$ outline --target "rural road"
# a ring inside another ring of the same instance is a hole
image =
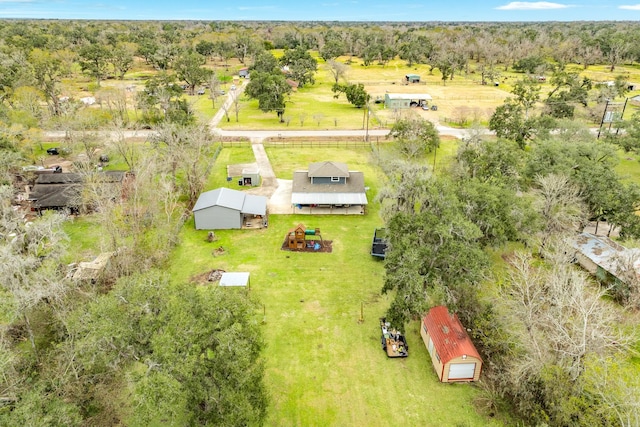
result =
[[[209,126],[213,134],[222,137],[230,137],[247,138],[253,142],[260,142],[267,138],[285,138],[308,137],[334,138],[345,137],[364,137],[374,138],[385,137],[389,133],[389,129],[349,130],[226,130],[217,127],[225,115],[225,109],[231,113],[234,97],[239,96],[248,82],[244,80],[234,92],[229,92],[223,105],[209,122]],[[140,130],[112,131],[97,131],[93,133],[115,139],[120,136],[128,139],[133,138],[148,138],[154,131],[142,129]],[[452,136],[460,139],[467,135],[468,130],[453,128],[437,124],[436,128],[441,135]],[[64,139],[68,131],[43,131],[45,138],[58,139]]]

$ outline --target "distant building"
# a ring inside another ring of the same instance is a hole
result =
[[[426,104],[433,99],[430,95],[422,93],[385,93],[385,108],[396,109],[407,109],[413,106],[417,106],[428,105]]]
[[[408,83],[419,83],[420,81],[420,76],[416,74],[407,74],[405,77],[405,82]]]

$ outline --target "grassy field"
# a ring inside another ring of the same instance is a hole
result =
[[[171,262],[173,280],[190,280],[212,269],[251,272],[251,296],[259,302],[255,320],[262,323],[267,345],[264,354],[267,369],[266,382],[271,398],[267,426],[336,426],[355,425],[378,426],[402,425],[441,426],[499,426],[503,423],[477,413],[472,402],[479,392],[473,384],[439,384],[419,334],[419,322],[410,323],[406,332],[411,354],[407,359],[388,359],[381,348],[378,318],[385,313],[391,297],[381,295],[383,264],[369,255],[372,232],[382,224],[375,202],[364,216],[271,215],[268,230],[216,230],[217,242],[206,242],[207,231],[195,231],[192,219],[182,228],[181,241]],[[371,202],[375,198],[380,176],[370,162],[371,152],[366,149],[291,149],[275,148],[268,151],[277,176],[290,179],[291,171],[323,158],[332,158],[347,162],[351,169],[364,170]],[[323,239],[332,241],[333,253],[294,253],[280,249],[287,231],[299,223],[321,230]],[[246,162],[248,148],[223,149],[216,164],[215,177],[229,162]],[[225,252],[213,254],[217,248],[223,248]],[[364,321],[359,323],[363,307]]]

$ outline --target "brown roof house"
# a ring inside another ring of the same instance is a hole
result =
[[[350,171],[344,162],[324,161],[310,164],[307,171],[295,171],[293,177],[291,202],[296,213],[333,214],[364,214],[365,207],[368,203],[364,181],[364,173],[356,171]]]
[[[122,192],[122,186],[126,173],[122,171],[107,171],[90,174],[66,173],[47,173],[38,175],[34,186],[29,196],[33,210],[39,211],[49,209],[70,209],[77,212],[83,206],[82,193],[90,187],[95,186],[94,190],[98,196],[107,199],[114,199],[120,197]]]
[[[465,382],[478,380],[482,369],[482,360],[470,338],[455,313],[450,313],[446,306],[437,306],[430,309],[423,319],[421,327],[421,335],[431,357],[434,368],[441,382]]]

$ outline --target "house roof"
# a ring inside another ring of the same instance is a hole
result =
[[[569,243],[580,253],[605,270],[619,278],[621,277],[627,265],[632,264],[635,269],[638,276],[640,276],[640,249],[629,249],[604,236],[597,236],[586,232],[580,234]]]
[[[406,74],[405,78],[419,78],[420,76],[421,75],[415,74]]]
[[[417,100],[415,99],[423,100],[432,100],[432,98],[429,94],[421,93],[388,93],[384,95],[390,99]]]
[[[37,208],[55,208],[77,206],[80,202],[79,198],[82,190],[82,186],[86,179],[105,184],[118,184],[122,182],[126,173],[122,171],[108,171],[106,172],[101,172],[92,176],[88,176],[76,173],[53,173],[39,174],[29,197],[33,202],[33,206]]]
[[[223,187],[217,189],[205,192],[200,195],[192,211],[196,211],[215,206],[220,206],[246,213],[256,215],[266,215],[267,198],[263,196],[252,195],[239,191]]]
[[[470,356],[481,360],[480,356],[466,331],[463,327],[455,313],[449,313],[447,307],[443,306],[437,306],[430,309],[423,321],[432,340],[435,348],[443,364],[447,363],[453,359],[464,356]]]
[[[327,161],[311,163],[308,168],[308,177],[349,177],[350,175],[347,164],[342,162]]]
[[[364,205],[368,204],[364,183],[364,173],[355,171],[349,172],[349,176],[345,184],[312,184],[307,171],[296,171],[293,176],[292,189],[292,204],[296,205],[299,204],[307,205],[311,204],[350,205]]]

